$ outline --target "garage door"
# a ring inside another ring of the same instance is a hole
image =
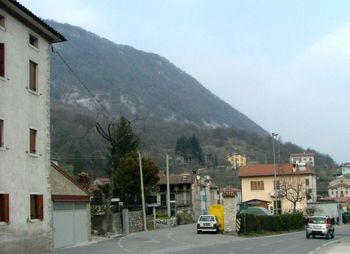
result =
[[[88,216],[87,203],[61,202],[55,202],[53,206],[53,214],[54,236],[54,248],[58,248],[63,247],[74,245],[80,242],[88,241],[88,220],[89,220]]]

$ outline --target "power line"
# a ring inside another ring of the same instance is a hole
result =
[[[86,90],[92,98],[95,104],[97,104],[101,108],[108,114],[106,115],[106,114],[100,111],[104,117],[105,117],[108,122],[111,122],[110,118],[107,115],[108,115],[112,118],[113,118],[111,114],[101,102],[100,103],[98,99],[95,95],[82,80],[74,71],[73,69],[64,58],[57,49],[54,49],[53,45],[52,47],[52,51],[58,55],[61,60],[65,65],[71,73],[78,81],[81,86],[82,84],[82,87],[86,89]]]

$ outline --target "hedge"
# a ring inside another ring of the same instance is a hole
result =
[[[285,214],[270,216],[259,216],[248,214],[243,214],[237,215],[237,219],[240,219],[241,222],[240,225],[239,233],[260,232],[277,232],[294,230],[303,229],[304,227],[304,221],[305,223],[304,217],[302,213],[295,213],[293,214]]]

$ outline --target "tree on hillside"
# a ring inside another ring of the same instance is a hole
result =
[[[183,157],[185,161],[191,161],[189,162],[195,161],[193,162],[203,163],[204,159],[203,158],[203,154],[201,146],[199,142],[199,141],[194,134],[192,136],[188,138],[184,136],[179,137],[177,140],[175,149],[175,153]]]
[[[279,187],[280,193],[280,195],[292,203],[293,209],[293,213],[297,212],[296,211],[296,207],[297,203],[301,202],[306,199],[305,186],[305,181],[303,178],[299,177],[290,177],[286,176],[279,179],[280,189]]]

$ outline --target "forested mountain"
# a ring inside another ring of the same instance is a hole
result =
[[[98,121],[104,127],[122,115],[133,121],[132,124],[140,138],[142,153],[156,162],[160,168],[165,169],[165,153],[170,154],[171,160],[170,164],[171,172],[176,173],[202,168],[208,169],[210,174],[218,178],[221,185],[232,184],[234,175],[230,169],[223,169],[227,166],[226,157],[233,152],[239,152],[248,155],[248,162],[272,163],[272,140],[266,131],[244,115],[214,95],[188,74],[181,70],[164,58],[155,54],[144,52],[125,45],[119,45],[77,27],[52,21],[47,22],[67,38],[67,42],[58,44],[53,47],[51,71],[52,75],[51,90],[51,139],[52,157],[61,161],[65,166],[69,165],[76,171],[87,170],[93,177],[105,175],[105,158],[107,143],[98,135],[95,126]],[[175,152],[177,140],[183,136],[188,138],[194,135],[197,137],[202,150],[201,163],[182,161],[177,158]],[[277,142],[278,161],[286,161],[290,153],[303,152],[304,150],[296,145],[289,143]],[[315,152],[318,166],[329,167],[335,164],[331,157]]]

